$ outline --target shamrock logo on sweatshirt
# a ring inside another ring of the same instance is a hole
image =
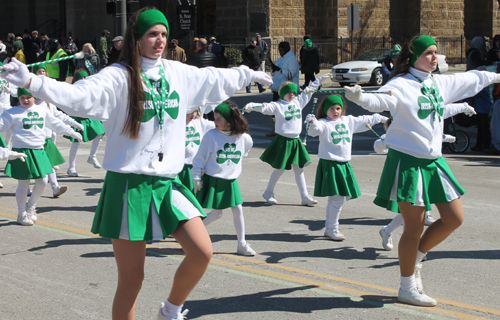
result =
[[[419,110],[417,114],[420,119],[425,119],[430,115],[435,112],[434,107],[430,100],[427,97],[423,96],[419,96],[417,100],[419,106]],[[440,97],[438,97],[438,101],[437,112],[442,118],[444,110],[442,103],[443,99]]]
[[[179,111],[179,97],[178,93],[174,90],[167,98],[163,107],[164,111],[173,119],[177,119]],[[150,120],[156,115],[156,111],[151,94],[148,89],[144,93],[145,97],[143,115],[142,122],[146,122]],[[150,83],[158,94],[157,97],[158,101],[161,105],[161,81],[150,80]],[[170,89],[167,81],[165,90],[168,93]]]
[[[295,118],[300,119],[301,115],[301,112],[299,108],[298,108],[294,105],[289,105],[288,108],[288,110],[284,112],[285,118],[287,121]]]
[[[350,142],[349,132],[348,131],[344,124],[339,124],[335,126],[336,133],[335,131],[332,131],[331,135],[332,139],[332,143],[337,144],[338,144],[343,140],[347,141],[345,142]]]
[[[228,161],[228,165],[230,164],[229,160],[230,161],[234,162],[236,164],[240,161],[241,157],[241,153],[240,151],[236,151],[236,144],[225,143],[224,146],[224,150],[218,150],[217,153],[217,163],[222,164],[227,161]]]
[[[38,116],[40,115],[36,112],[28,112],[27,114],[27,118],[23,118],[22,121],[23,125],[23,129],[29,129],[33,126],[38,126],[41,130],[43,127],[44,123],[44,119],[41,117]]]
[[[193,144],[200,145],[200,134],[196,132],[194,127],[186,127],[186,146],[187,146],[191,143]]]

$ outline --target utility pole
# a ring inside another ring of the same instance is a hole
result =
[[[116,21],[116,35],[120,35],[124,36],[125,34],[126,29],[127,25],[127,15],[126,4],[126,0],[116,0],[116,15],[115,13]]]

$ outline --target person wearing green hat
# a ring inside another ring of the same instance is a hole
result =
[[[386,144],[389,149],[374,203],[394,212],[401,212],[405,227],[399,243],[400,287],[397,300],[404,303],[429,307],[437,305],[437,301],[424,293],[421,275],[421,261],[429,251],[444,240],[462,224],[464,216],[461,198],[465,192],[453,175],[446,161],[442,156],[443,120],[449,114],[463,112],[468,115],[476,114],[474,109],[466,105],[452,109],[449,104],[474,95],[490,84],[500,82],[500,76],[492,72],[472,70],[465,73],[456,73],[452,75],[435,75],[431,73],[437,68],[437,56],[438,44],[432,37],[425,35],[417,35],[404,45],[396,62],[393,78],[379,91],[392,91],[392,96],[384,95],[362,94],[360,86],[345,87],[347,99],[372,112],[390,111],[393,121],[387,131]],[[424,226],[424,215],[426,210],[430,210],[432,203],[436,205],[441,217],[422,233]]]
[[[304,44],[300,50],[300,69],[301,73],[305,75],[305,82],[301,89],[305,89],[305,87],[309,86],[310,82],[314,82],[316,80],[315,75],[319,73],[320,69],[319,62],[320,64],[319,56],[319,52],[316,46],[313,45],[310,35],[306,35],[304,38]]]
[[[395,63],[397,58],[398,57],[401,50],[401,47],[397,43],[396,45],[392,47],[389,53],[381,62],[382,66],[380,70],[383,77],[383,81],[382,85],[383,85],[389,81],[391,74],[391,73],[394,68]]]
[[[72,116],[85,117],[103,122],[107,140],[103,163],[103,167],[107,172],[91,231],[103,237],[111,238],[118,272],[118,283],[112,309],[112,319],[133,319],[137,297],[143,284],[146,241],[165,239],[171,234],[179,243],[186,255],[173,279],[173,284],[168,298],[158,312],[158,319],[182,319],[186,311],[181,310],[185,301],[207,269],[213,251],[210,238],[202,221],[205,214],[195,197],[180,181],[177,176],[184,166],[184,155],[186,137],[185,116],[203,105],[218,105],[254,80],[268,86],[272,80],[266,73],[241,66],[227,69],[209,68],[201,69],[174,61],[161,59],[169,33],[169,25],[163,13],[152,7],[145,7],[132,14],[124,38],[122,53],[118,62],[73,85],[48,78],[34,76],[16,60],[0,68],[0,76],[18,86],[26,88],[44,100],[54,104]]]

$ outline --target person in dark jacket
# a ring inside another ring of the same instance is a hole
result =
[[[216,55],[207,51],[207,40],[204,38],[200,38],[196,44],[197,48],[197,53],[193,55],[187,59],[186,64],[198,67],[198,68],[211,67],[221,67],[220,62]]]
[[[487,65],[499,64],[500,59],[498,55],[500,51],[500,35],[498,34],[494,36],[493,41],[492,48],[488,51],[487,58]]]
[[[466,67],[466,71],[477,69],[478,67],[486,65],[485,64],[485,60],[483,56],[482,52],[484,45],[484,41],[483,37],[477,36],[478,37],[474,37],[471,43],[471,48],[466,51],[467,62]]]
[[[317,47],[313,46],[312,41],[309,35],[305,35],[304,38],[304,44],[300,51],[301,73],[305,75],[305,82],[301,89],[304,90],[310,83],[315,81],[316,79],[314,74],[318,74],[320,70],[319,63],[319,52]]]
[[[244,49],[242,53],[243,65],[249,66],[248,67],[256,72],[260,69],[260,65],[264,55],[260,46],[257,46],[257,42],[255,38],[252,38],[249,46]],[[256,82],[260,93],[266,91],[260,83]],[[246,88],[246,92],[251,94],[251,84],[250,82]]]

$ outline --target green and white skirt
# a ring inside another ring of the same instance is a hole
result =
[[[208,209],[215,209],[222,210],[227,208],[231,208],[243,203],[239,188],[236,179],[232,180],[228,180],[211,176],[206,174],[202,176],[203,186],[196,196],[202,207]]]
[[[416,206],[424,207],[428,210],[431,210],[431,204],[450,202],[462,196],[465,192],[453,175],[443,156],[437,159],[420,159],[390,148],[387,157],[379,184],[376,197],[374,201],[375,204],[394,212],[399,212],[397,202],[408,202]]]
[[[65,162],[65,160],[61,153],[59,151],[57,147],[53,142],[51,138],[45,140],[44,149],[50,162],[52,166],[56,166],[61,164]]]
[[[100,121],[85,118],[75,117],[71,117],[76,121],[84,126],[84,131],[74,130],[82,134],[83,142],[93,141],[96,137],[105,133],[103,125]],[[73,142],[78,142],[78,140],[68,136],[63,136]]]
[[[305,147],[303,146],[300,138],[288,138],[277,134],[263,153],[260,158],[261,160],[270,164],[274,169],[280,169],[291,170],[292,164],[296,164],[300,169],[310,164],[311,164],[311,159]]]
[[[182,184],[178,178],[173,179],[162,177],[130,173],[126,174],[107,171],[103,187],[94,218],[91,231],[105,238],[122,239],[133,241],[156,240],[165,239],[177,229],[179,222],[189,220],[196,217],[205,217],[206,215],[193,194]]]
[[[53,173],[52,166],[48,157],[44,149],[13,148],[11,150],[18,152],[23,153],[27,155],[24,162],[19,159],[11,160],[8,161],[5,168],[5,174],[15,179],[20,180],[37,179],[44,178],[48,174]]]
[[[186,186],[192,193],[194,190],[194,186],[193,186],[191,170],[193,166],[188,164],[185,164],[182,171],[178,174],[179,179],[184,186]]]
[[[7,148],[7,145],[1,134],[0,135],[0,147],[5,148]]]
[[[317,168],[315,182],[314,196],[321,197],[334,196],[336,195],[345,196],[349,199],[354,199],[360,196],[361,193],[351,166],[349,162],[340,162],[324,159],[320,159]]]

